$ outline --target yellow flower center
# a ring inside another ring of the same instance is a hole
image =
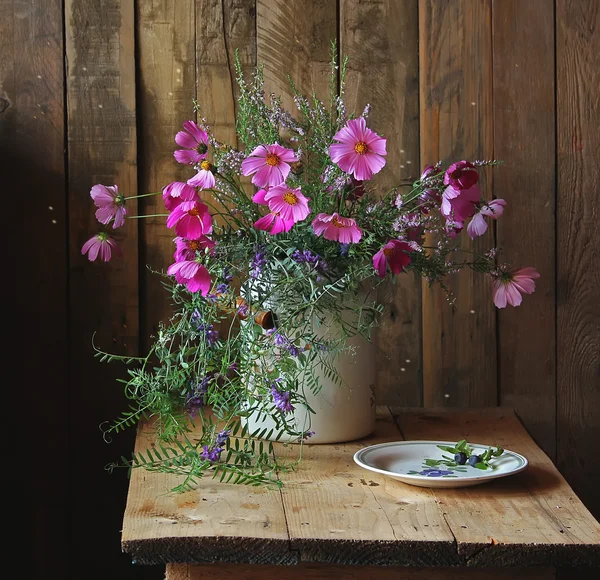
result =
[[[393,253],[393,249],[388,248],[384,248],[386,249],[383,249],[383,253],[388,259]]]
[[[360,141],[355,144],[354,148],[356,153],[360,155],[362,155],[368,152],[368,147],[366,143],[361,141]]]
[[[188,214],[194,217],[198,217],[199,215],[199,210],[195,207],[189,210],[188,209]]]
[[[332,220],[332,224],[336,227],[339,228],[343,228],[344,226],[344,224],[340,222],[337,218],[334,217]]]
[[[193,240],[189,242],[189,249],[193,251],[195,251],[199,250],[201,246],[200,245],[198,241],[194,240]]]
[[[270,166],[275,166],[279,165],[280,161],[279,157],[275,154],[271,153],[269,153],[266,158],[266,164]]]
[[[205,160],[206,161],[202,161],[200,165],[201,169],[205,171],[210,171],[212,167],[212,164],[209,162]]]
[[[288,204],[290,205],[294,205],[298,203],[298,197],[291,191],[287,191],[283,196],[283,200]]]

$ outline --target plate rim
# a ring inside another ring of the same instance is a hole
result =
[[[360,459],[360,455],[365,453],[370,450],[378,448],[408,444],[424,444],[447,445],[455,445],[456,441],[428,440],[400,440],[396,441],[385,442],[364,447],[354,453],[353,458],[356,464],[361,467],[368,470],[395,478],[401,477],[421,481],[432,481],[432,479],[421,475],[407,474],[403,474],[375,467],[366,463]],[[528,459],[520,453],[507,449],[503,450],[513,455],[522,461],[523,465],[508,473],[483,473],[472,476],[458,478],[460,482],[479,481],[483,479],[494,479],[516,474],[526,469],[529,465]],[[489,445],[469,442],[471,446],[486,448],[490,447]]]

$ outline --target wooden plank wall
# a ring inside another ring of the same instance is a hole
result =
[[[29,354],[35,353],[35,371],[24,386],[30,422],[37,425],[32,441],[41,451],[28,520],[35,552],[25,561],[36,578],[50,570],[64,578],[162,578],[162,570],[134,566],[120,551],[120,528],[127,487],[126,473],[105,474],[103,465],[131,450],[134,434],[123,434],[107,446],[97,426],[121,411],[125,403],[117,379],[123,369],[97,363],[90,341],[109,350],[136,354],[171,310],[157,276],[148,269],[164,270],[172,257],[172,240],[161,219],[130,220],[118,235],[125,259],[107,264],[90,264],[78,251],[97,226],[88,190],[94,183],[116,184],[127,195],[158,190],[185,172],[172,158],[173,138],[184,120],[195,118],[191,100],[196,97],[219,138],[234,144],[235,93],[233,54],[238,48],[246,71],[263,62],[267,89],[284,95],[284,103],[292,106],[285,75],[292,74],[303,91],[326,92],[330,40],[335,39],[350,61],[346,98],[349,109],[359,114],[367,103],[371,105],[370,125],[389,139],[388,165],[377,186],[415,180],[423,166],[438,160],[498,158],[505,166],[485,172],[485,192],[508,200],[507,213],[482,240],[464,242],[467,249],[498,245],[515,266],[533,265],[541,272],[537,291],[517,309],[495,311],[488,280],[465,272],[449,283],[457,302],[451,307],[441,293],[408,276],[381,292],[389,308],[379,333],[378,392],[380,402],[396,405],[484,406],[513,405],[532,435],[548,453],[596,516],[600,518],[600,469],[591,461],[600,432],[600,310],[596,293],[600,285],[599,187],[600,179],[600,3],[593,0],[190,0],[0,0],[0,162],[5,190],[11,200],[36,199],[26,210],[27,259],[36,266],[27,275],[24,316]],[[131,213],[161,213],[155,199],[128,202]]]

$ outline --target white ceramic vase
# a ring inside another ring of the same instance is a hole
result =
[[[360,335],[346,340],[346,346],[354,347],[337,355],[334,364],[340,380],[335,381],[328,377],[320,365],[313,369],[313,375],[318,377],[321,389],[316,395],[306,386],[303,393],[309,406],[314,412],[310,412],[304,404],[296,403],[293,418],[296,431],[303,432],[313,431],[313,435],[304,442],[308,444],[338,443],[351,441],[365,437],[373,432],[375,423],[375,401],[374,394],[375,372],[375,347]],[[249,433],[255,433],[266,428],[273,433],[268,439],[286,442],[298,442],[297,438],[278,432],[277,426],[268,413],[253,413],[245,419]],[[318,334],[324,335],[327,331],[325,325]],[[275,408],[272,413],[280,413]],[[253,383],[250,376],[249,384]]]

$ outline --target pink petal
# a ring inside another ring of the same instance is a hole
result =
[[[195,139],[197,143],[201,143],[208,144],[208,136],[206,132],[198,127],[198,125],[193,121],[185,121],[183,124],[184,129],[192,135]]]
[[[515,285],[509,282],[509,283],[505,284],[507,299],[508,303],[512,306],[515,307],[520,305],[522,301],[522,296],[521,294]]]
[[[485,233],[488,228],[488,226],[482,214],[478,213],[473,216],[467,227],[467,233],[472,239]]]
[[[348,128],[354,139],[354,143],[362,141],[362,142],[366,142],[366,131],[367,131],[365,118],[360,117],[357,119],[349,120],[347,124]]]
[[[188,133],[184,131],[181,131],[176,134],[175,138],[175,142],[181,147],[188,149],[196,149],[198,142]]]
[[[504,206],[506,206],[506,201],[502,199],[496,199],[483,206],[480,211],[481,214],[488,216],[494,219],[496,219],[502,215],[503,213]]]
[[[524,276],[514,276],[512,282],[520,291],[526,294],[532,294],[535,290],[535,282],[531,278]]]
[[[211,281],[208,271],[204,266],[200,265],[194,277],[188,281],[186,285],[187,289],[191,292],[196,292],[200,291],[203,296],[206,296],[210,289]]]
[[[261,167],[266,166],[266,162],[264,157],[248,157],[242,161],[242,174],[245,176],[251,175],[253,173],[259,170]]]
[[[264,231],[268,231],[274,221],[276,217],[273,213],[270,213],[257,220],[254,224],[254,228]]]
[[[199,154],[197,151],[184,149],[174,151],[174,156],[177,161],[182,164],[186,164],[191,165],[198,163],[202,160],[204,156]]]
[[[379,136],[375,133],[370,130],[365,142],[371,152],[379,155],[384,156],[387,154],[386,147],[386,139]]]
[[[91,261],[95,261],[98,256],[102,243],[99,239],[96,239],[94,243],[90,246],[88,255],[88,259]]]
[[[265,197],[268,192],[268,189],[260,189],[252,198],[253,202],[262,205],[267,205],[267,201],[266,201]]]
[[[97,209],[95,213],[95,216],[99,223],[106,225],[113,219],[115,212],[115,208],[113,205],[112,207],[108,206],[104,206]]]
[[[377,272],[379,277],[383,278],[386,274],[386,270],[387,262],[386,258],[382,250],[379,250],[373,257],[373,267]]]
[[[127,209],[124,207],[118,207],[115,213],[115,217],[113,225],[113,229],[116,229],[124,225],[125,221],[125,216],[127,213]]]
[[[330,145],[329,151],[330,157],[334,163],[340,164],[340,160],[345,156],[350,154],[355,155],[354,146],[343,143],[335,143]],[[340,165],[340,166],[345,172],[346,169]],[[344,163],[347,164],[347,162]]]
[[[515,273],[515,277],[521,276],[525,276],[536,279],[540,277],[540,275],[535,268],[530,267],[526,267],[521,269],[516,272]]]
[[[494,303],[497,308],[505,308],[507,304],[507,297],[504,284],[497,280],[493,283],[494,289],[494,295],[493,299]]]

